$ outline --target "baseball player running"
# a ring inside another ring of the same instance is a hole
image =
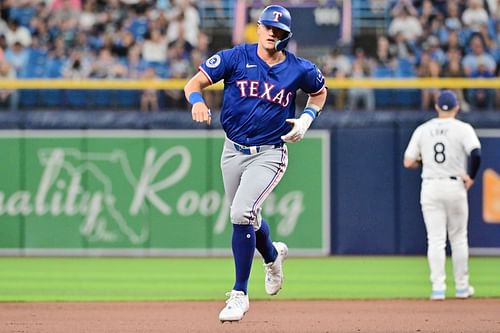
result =
[[[455,118],[459,108],[456,95],[451,91],[447,90],[440,93],[435,106],[438,116],[417,127],[412,136],[404,155],[404,167],[409,168],[416,168],[422,165],[421,207],[427,232],[428,246],[427,256],[430,269],[430,278],[432,285],[431,300],[444,300],[446,287],[445,282],[445,252],[447,233],[451,245],[452,257],[457,298],[468,298],[474,294],[474,288],[469,284],[468,261],[468,244],[467,233],[468,211],[467,190],[473,185],[475,177],[480,166],[481,146],[472,126]],[[467,160],[470,156],[470,170],[467,174]]]
[[[211,114],[201,94],[203,88],[224,79],[224,96],[220,119],[226,135],[221,161],[221,167],[226,195],[230,203],[230,218],[233,226],[232,239],[232,249],[235,267],[235,282],[231,292],[227,293],[228,299],[219,316],[220,321],[240,321],[249,308],[247,288],[255,249],[262,255],[266,272],[265,289],[268,294],[275,295],[281,289],[283,282],[282,264],[289,250],[284,242],[271,242],[269,226],[261,216],[261,205],[282,178],[288,163],[288,151],[285,143],[295,143],[303,138],[307,130],[324,105],[327,94],[324,77],[314,64],[289,52],[285,48],[292,35],[290,12],[282,6],[270,5],[263,10],[257,25],[258,44],[244,44],[215,54],[199,67],[199,71],[184,87],[185,96],[192,105],[192,117],[195,122],[211,122]],[[309,95],[307,104],[299,118],[295,119],[295,101],[298,88]]]

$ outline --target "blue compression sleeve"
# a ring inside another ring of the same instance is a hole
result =
[[[478,148],[471,150],[470,157],[470,166],[469,175],[473,180],[475,177],[479,169],[481,160],[481,150]]]
[[[266,221],[262,218],[260,228],[255,232],[256,236],[256,247],[259,252],[263,258],[265,263],[275,262],[278,253],[272,242],[270,235],[270,230],[269,226]]]
[[[253,225],[243,225],[233,224],[232,247],[235,266],[235,282],[233,290],[243,291],[247,295],[248,282],[251,270],[252,263],[256,246],[256,239]]]

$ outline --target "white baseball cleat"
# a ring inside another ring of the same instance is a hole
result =
[[[248,295],[245,295],[243,291],[232,290],[231,292],[226,293],[226,296],[230,298],[226,301],[226,306],[221,311],[219,315],[219,319],[221,322],[232,321],[238,321],[242,319],[244,315],[249,309],[249,302]]]
[[[282,287],[283,283],[284,277],[282,266],[284,261],[287,256],[288,252],[288,248],[286,244],[281,242],[273,242],[273,244],[276,249],[278,253],[277,257],[274,262],[270,263],[264,264],[265,270],[265,286],[266,292],[270,295],[276,295]]]
[[[445,300],[445,291],[441,290],[433,290],[431,295],[430,299],[434,301],[440,301]]]
[[[469,298],[473,296],[475,291],[473,287],[471,286],[467,287],[469,288],[457,289],[456,292],[456,298],[463,299],[465,299]]]

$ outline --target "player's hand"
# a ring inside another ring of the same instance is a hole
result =
[[[294,143],[302,140],[306,132],[313,121],[312,117],[304,113],[300,118],[296,119],[287,119],[286,121],[294,127],[285,135],[280,138],[287,143]]]
[[[469,175],[465,174],[467,175],[463,175],[462,178],[464,185],[467,191],[468,190],[472,187],[472,186],[474,183],[474,181]]]
[[[208,125],[211,125],[211,114],[210,110],[205,103],[195,103],[192,107],[192,119],[197,122],[207,122]]]

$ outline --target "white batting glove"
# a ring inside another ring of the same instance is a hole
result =
[[[280,138],[287,143],[294,143],[299,141],[304,138],[306,132],[312,123],[313,119],[310,115],[306,114],[302,114],[300,118],[296,119],[286,119],[287,122],[293,125],[293,128],[285,135]]]

